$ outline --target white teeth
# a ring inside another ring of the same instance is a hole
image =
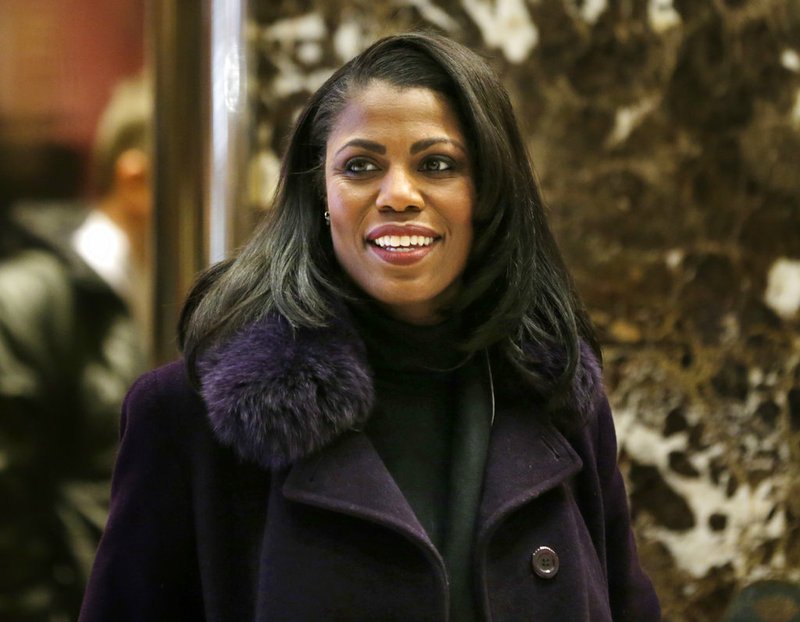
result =
[[[425,247],[431,245],[434,241],[434,237],[420,236],[416,235],[408,236],[387,236],[376,238],[373,243],[382,248],[400,248],[421,247]]]

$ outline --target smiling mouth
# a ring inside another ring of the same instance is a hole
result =
[[[370,243],[384,250],[395,252],[409,252],[430,247],[438,238],[428,236],[414,235],[385,235],[369,241]]]

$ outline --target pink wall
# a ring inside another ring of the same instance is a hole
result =
[[[63,65],[63,77],[61,81],[60,101],[63,106],[64,117],[55,129],[55,136],[65,142],[83,145],[92,139],[96,123],[114,84],[119,78],[137,71],[143,66],[143,0],[72,0],[68,3],[57,0],[52,3],[61,14],[64,31],[64,47],[67,57]]]
[[[114,84],[119,78],[137,71],[143,66],[144,0],[3,0],[0,4],[0,36],[3,52],[0,56],[0,120],[7,136],[18,142],[54,142],[67,145],[85,153],[93,138],[95,125]]]

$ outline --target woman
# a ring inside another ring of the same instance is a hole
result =
[[[658,601],[637,560],[622,481],[616,466],[613,424],[602,389],[592,333],[548,229],[528,159],[507,95],[488,66],[469,50],[440,36],[411,34],[382,39],[335,73],[313,96],[298,119],[285,154],[275,210],[237,258],[212,268],[197,282],[184,311],[180,330],[185,360],[144,376],[132,388],[123,411],[122,443],[115,475],[111,515],[83,607],[83,620],[473,620],[646,621],[659,619]]]

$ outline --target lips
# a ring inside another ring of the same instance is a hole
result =
[[[441,236],[431,229],[418,225],[382,225],[370,231],[366,238],[373,252],[386,262],[397,265],[409,265],[421,260],[430,252]]]
[[[387,224],[376,227],[369,232],[366,238],[368,242],[373,242],[377,239],[387,236],[396,236],[400,237],[407,236],[416,236],[436,238],[442,237],[436,231],[424,226],[413,224],[405,225]]]
[[[435,241],[434,237],[411,235],[404,235],[400,236],[392,235],[386,235],[373,240],[374,244],[382,248],[390,248],[400,250],[412,248],[429,246]]]

